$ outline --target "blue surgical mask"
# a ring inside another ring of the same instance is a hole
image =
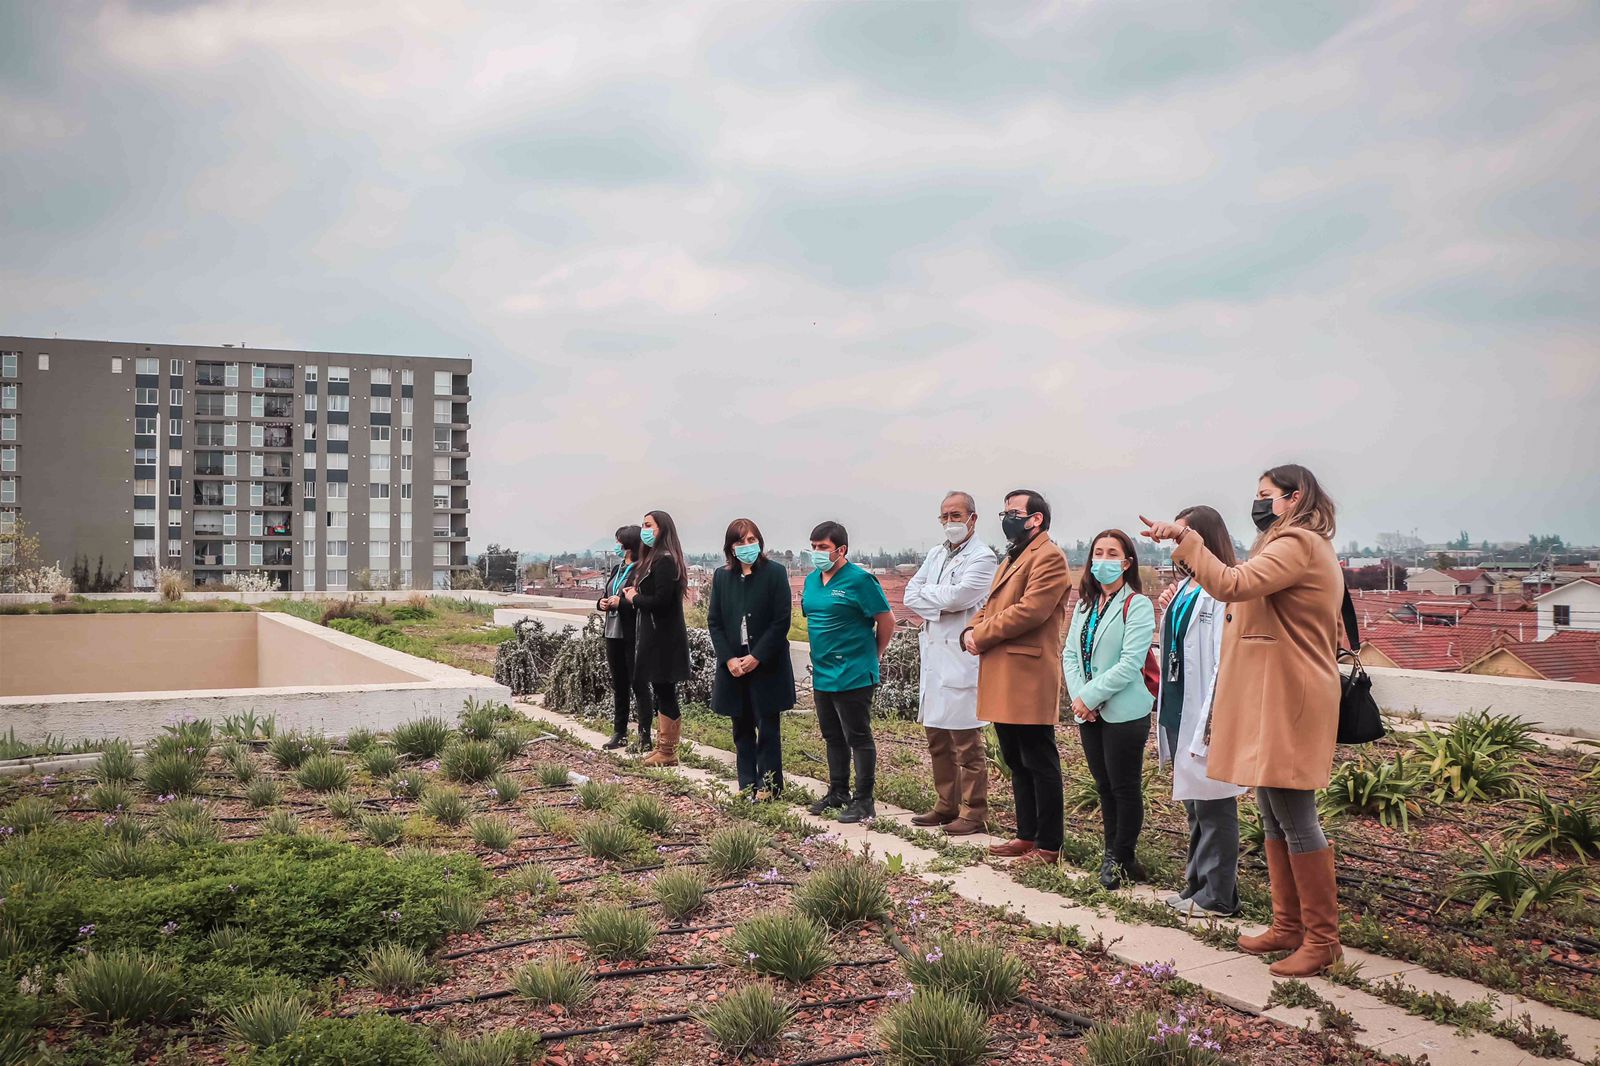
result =
[[[760,556],[762,546],[758,543],[738,545],[733,548],[733,554],[740,563],[748,565],[753,564]]]
[[[642,527],[640,533],[641,542],[648,547],[653,547],[657,539],[656,532],[653,528],[647,527]]]
[[[833,564],[830,551],[815,549],[810,549],[809,554],[814,567],[820,571],[827,571]]]
[[[1103,585],[1110,585],[1123,576],[1123,560],[1113,559],[1094,560],[1091,566],[1091,572],[1098,582]]]
[[[615,544],[612,549],[614,556],[620,558],[624,556],[624,548],[619,544]]]

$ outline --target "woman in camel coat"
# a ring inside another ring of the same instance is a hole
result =
[[[1226,606],[1224,634],[1212,712],[1208,772],[1212,779],[1255,788],[1262,816],[1273,905],[1273,924],[1263,936],[1239,938],[1240,949],[1253,953],[1294,952],[1270,968],[1277,977],[1303,977],[1320,973],[1340,957],[1334,856],[1317,818],[1316,790],[1329,784],[1341,691],[1336,659],[1344,581],[1331,540],[1335,531],[1334,506],[1309,470],[1295,464],[1272,468],[1261,477],[1251,513],[1261,533],[1247,562],[1230,568],[1208,550],[1199,534],[1176,524],[1146,522],[1151,539],[1179,541],[1172,558],[1187,567],[1204,590]]]

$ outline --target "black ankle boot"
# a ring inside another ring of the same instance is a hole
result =
[[[841,808],[849,803],[850,797],[844,789],[830,787],[827,793],[808,807],[810,814],[821,816],[829,808]]]
[[[628,743],[626,733],[621,731],[615,731],[609,740],[602,745],[603,750],[613,750],[625,747]]]
[[[1103,856],[1098,877],[1099,883],[1109,891],[1120,887],[1122,879],[1119,867],[1115,859],[1108,853]]]
[[[842,812],[838,816],[837,821],[846,824],[856,823],[869,819],[875,818],[875,802],[869,797],[852,799]]]

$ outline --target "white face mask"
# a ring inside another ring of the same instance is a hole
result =
[[[964,523],[952,523],[944,525],[944,531],[947,542],[953,545],[962,541],[968,534],[968,526]]]

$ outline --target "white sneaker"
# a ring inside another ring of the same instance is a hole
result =
[[[1214,910],[1200,905],[1190,899],[1175,895],[1170,897],[1165,901],[1167,905],[1176,911],[1191,918],[1198,917],[1207,917],[1217,919],[1230,919],[1236,915]]]
[[[1162,901],[1165,905],[1175,910],[1184,911],[1188,909],[1189,900],[1180,893],[1173,893],[1164,897]]]

